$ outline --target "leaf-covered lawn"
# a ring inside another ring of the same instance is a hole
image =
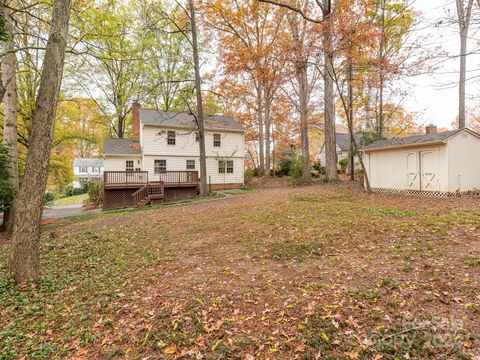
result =
[[[29,288],[17,289],[3,277],[9,244],[0,245],[0,359],[19,358],[28,354],[32,358],[74,357],[83,358],[143,358],[265,359],[366,359],[442,358],[478,359],[480,352],[480,199],[457,198],[447,199],[408,197],[375,194],[369,197],[358,188],[344,184],[257,190],[246,194],[220,200],[93,219],[45,230],[42,240],[43,279],[38,290]]]

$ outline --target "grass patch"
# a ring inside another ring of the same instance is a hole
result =
[[[282,245],[274,245],[272,252],[273,258],[280,260],[289,260],[296,259],[300,260],[311,257],[318,256],[322,255],[322,251],[324,247],[324,245],[320,243],[292,243],[294,244]]]
[[[80,194],[82,195],[77,195],[66,197],[60,198],[56,200],[55,200],[51,203],[48,205],[55,206],[60,206],[79,205],[84,204],[87,202],[88,198],[88,194]]]
[[[293,200],[297,202],[320,202],[321,200],[319,196],[313,195],[298,195],[293,197]]]
[[[418,215],[418,213],[409,211],[404,211],[396,209],[382,208],[365,207],[362,209],[366,214],[382,217],[393,217],[398,218],[411,217],[417,215]]]

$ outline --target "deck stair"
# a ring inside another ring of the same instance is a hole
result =
[[[164,181],[153,181],[147,183],[138,190],[132,194],[133,202],[133,206],[138,207],[145,206],[150,204],[156,200],[162,200],[164,197]]]

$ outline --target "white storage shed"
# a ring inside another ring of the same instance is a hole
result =
[[[389,192],[421,193],[426,192],[445,195],[472,190],[480,189],[480,135],[468,129],[455,130],[437,133],[435,126],[428,126],[426,134],[417,136],[377,141],[363,148],[366,171],[373,191]]]

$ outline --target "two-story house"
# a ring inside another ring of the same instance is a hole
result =
[[[104,169],[103,164],[103,159],[93,158],[75,158],[73,162],[73,168],[74,180],[72,184],[73,188],[80,188],[86,183],[92,181],[101,181],[103,177],[103,173]]]
[[[138,103],[134,102],[132,106],[132,139],[106,139],[103,148],[105,171],[105,207],[128,206],[152,202],[154,198],[170,200],[195,196],[198,190],[199,168],[199,137],[194,116],[187,112],[173,112],[140,108]],[[230,116],[205,116],[205,135],[207,182],[211,190],[234,188],[244,185],[244,128]],[[148,193],[163,191],[163,194],[149,197]],[[160,181],[164,189],[158,189]]]

